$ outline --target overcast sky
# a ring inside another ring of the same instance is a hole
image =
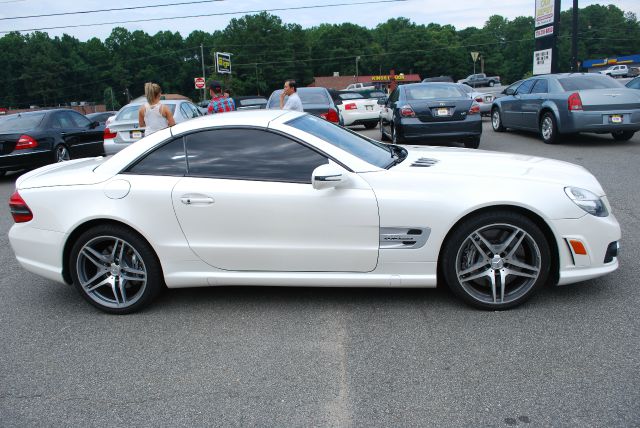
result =
[[[152,35],[163,30],[178,31],[185,37],[194,30],[202,30],[208,32],[224,29],[232,18],[244,16],[247,11],[265,10],[280,8],[348,3],[355,4],[365,0],[226,0],[206,3],[133,10],[22,19],[0,20],[0,31],[6,31],[63,26],[67,28],[45,30],[51,37],[67,33],[83,41],[95,36],[104,40],[115,26],[123,26],[131,31],[142,30]],[[535,0],[409,0],[404,2],[354,5],[313,9],[269,12],[282,18],[285,23],[297,23],[306,28],[325,23],[339,23],[348,22],[371,28],[393,17],[406,17],[419,24],[437,23],[442,25],[449,24],[461,29],[471,26],[482,27],[489,16],[496,14],[512,19],[518,16],[533,15]],[[0,0],[0,18],[9,18],[23,16],[149,5],[179,3],[189,0],[145,0],[141,1],[121,0],[85,0],[81,2],[68,0],[47,1],[41,0]],[[640,0],[613,0],[604,2],[579,0],[580,8],[593,4],[613,4],[625,11],[631,11],[640,17]],[[97,25],[106,22],[213,14],[223,12],[240,12],[234,15],[214,16],[199,16],[194,18],[163,20],[149,22]],[[572,0],[562,0],[562,10],[572,7]],[[65,26],[92,24],[88,27],[70,28]]]

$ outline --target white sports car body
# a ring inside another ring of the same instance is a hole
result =
[[[617,252],[620,230],[600,183],[583,167],[544,158],[456,148],[406,147],[381,144],[306,113],[277,110],[254,110],[198,118],[148,136],[109,158],[80,159],[43,167],[19,177],[10,203],[15,222],[8,235],[17,259],[24,268],[52,280],[74,284],[86,300],[107,312],[126,313],[146,305],[161,288],[227,285],[406,287],[435,287],[440,275],[454,293],[476,307],[501,310],[521,303],[544,283],[566,284],[605,275],[618,267]]]

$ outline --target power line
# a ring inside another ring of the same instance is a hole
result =
[[[118,8],[90,10],[58,13],[34,15],[0,18],[0,20],[9,20],[33,18],[60,16],[79,14],[85,14],[106,12],[130,10],[163,7],[184,5],[193,4],[209,3],[224,0],[200,0],[198,1],[192,1],[176,3],[160,4],[140,6]],[[23,1],[21,0],[11,0],[14,1]]]
[[[196,18],[231,15],[259,13],[264,12],[271,12],[312,9],[336,7],[370,4],[391,3],[410,1],[411,0],[378,0],[374,1],[366,1],[350,3],[340,3],[324,5],[316,5],[280,8],[242,11],[192,15],[157,18],[152,18],[133,20],[106,22],[101,23],[83,24],[35,28],[4,31],[0,31],[0,35],[12,32],[24,32],[71,28],[89,27],[105,25],[110,25],[132,23],[158,21],[181,19]]]

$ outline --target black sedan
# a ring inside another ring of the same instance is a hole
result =
[[[466,94],[454,83],[418,83],[402,85],[395,89],[388,98],[379,101],[383,105],[380,115],[381,140],[386,140],[390,139],[395,143],[431,141],[436,142],[448,142],[453,141],[462,142],[466,148],[478,148],[482,131],[482,124],[480,110],[480,106]]]
[[[74,158],[98,156],[103,154],[103,131],[97,122],[91,121],[81,114],[73,110],[67,109],[49,110],[14,114],[4,117],[0,122],[0,176],[9,171],[27,169]]]

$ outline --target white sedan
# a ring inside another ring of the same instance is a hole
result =
[[[407,147],[381,144],[306,113],[277,110],[254,110],[198,118],[152,134],[109,158],[79,159],[43,167],[19,177],[9,205],[15,222],[8,235],[18,261],[25,269],[57,282],[73,284],[88,302],[109,313],[128,313],[144,307],[165,285],[170,288],[230,285],[392,287],[435,287],[439,280],[466,302],[481,309],[507,309],[523,302],[545,283],[568,284],[611,273],[618,267],[617,250],[621,232],[601,185],[587,170],[578,166],[544,158],[457,148]]]

